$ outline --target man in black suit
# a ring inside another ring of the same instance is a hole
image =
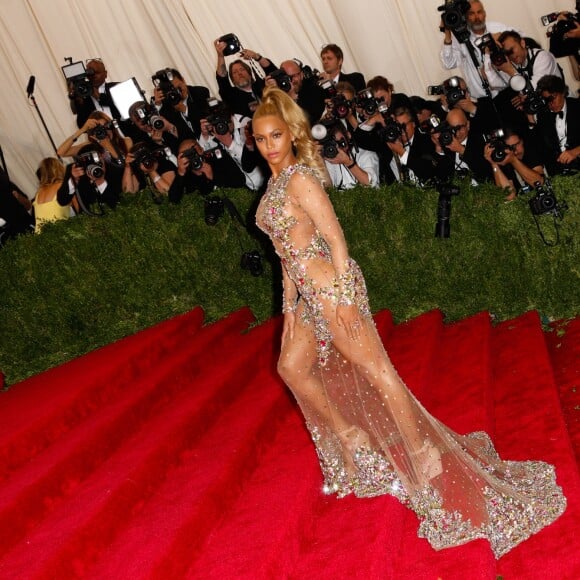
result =
[[[265,84],[264,79],[254,77],[250,66],[240,58],[231,62],[228,68],[226,68],[224,51],[227,46],[226,42],[217,39],[214,43],[217,55],[216,79],[219,89],[219,95],[233,113],[247,117],[251,117],[261,97]],[[276,70],[275,65],[267,58],[249,49],[243,49],[240,54],[243,59],[256,61],[267,75]]]
[[[167,68],[156,73],[153,77],[155,86],[154,93],[154,100],[160,114],[170,123],[176,127],[179,141],[188,138],[198,138],[200,134],[200,119],[205,116],[207,101],[210,96],[209,88],[202,86],[191,86],[186,83],[183,76],[177,69]]]
[[[329,44],[324,46],[320,54],[323,70],[321,74],[321,79],[329,80],[336,84],[339,82],[349,82],[354,88],[357,93],[365,89],[365,80],[363,75],[359,72],[355,72],[347,74],[342,72],[342,66],[344,57],[342,49],[335,44]]]
[[[116,83],[112,82],[105,82],[107,77],[107,71],[103,62],[98,59],[93,59],[88,62],[86,68],[87,77],[90,79],[92,87],[92,93],[84,97],[77,94],[73,83],[69,83],[69,95],[71,110],[76,116],[76,122],[79,129],[83,126],[92,112],[97,111],[102,111],[114,119],[121,120],[121,116],[113,101],[109,91]]]
[[[493,169],[484,157],[485,142],[483,134],[476,130],[471,128],[471,124],[464,111],[459,108],[454,108],[446,115],[446,122],[451,138],[449,144],[441,145],[440,132],[435,131],[431,136],[437,152],[445,159],[438,159],[438,177],[449,177],[456,172],[461,173],[465,172],[471,173],[473,186],[484,181],[493,181]]]
[[[420,186],[435,177],[437,167],[435,148],[430,136],[417,130],[417,120],[413,109],[407,106],[399,106],[393,112],[393,118],[399,127],[398,136],[395,140],[388,139],[387,146],[393,154],[390,163],[390,168],[397,181],[413,183]]]
[[[303,69],[298,60],[286,60],[281,63],[280,68],[290,79],[289,90],[286,91],[291,98],[302,108],[307,115],[311,125],[314,125],[321,117],[325,108],[325,100],[326,96],[325,92],[318,83],[318,79],[312,77],[305,80]],[[266,85],[271,86],[277,86],[277,81],[268,76],[266,80]]]
[[[547,109],[537,115],[536,133],[541,145],[546,167],[550,175],[564,172],[568,170],[580,170],[580,100],[568,96],[568,88],[562,78],[552,75],[547,75],[538,80],[537,89],[547,104]]]

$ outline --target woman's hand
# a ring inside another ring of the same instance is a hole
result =
[[[286,312],[284,316],[283,328],[281,340],[282,344],[283,345],[287,339],[292,340],[294,336],[294,330],[296,319],[295,312]]]
[[[355,304],[347,305],[338,304],[336,311],[337,324],[344,329],[349,339],[353,340],[357,340],[360,338],[362,323],[358,308]]]

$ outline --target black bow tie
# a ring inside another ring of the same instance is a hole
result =
[[[554,117],[559,117],[559,118],[563,119],[564,115],[564,112],[562,111],[558,111],[560,112],[553,112]]]

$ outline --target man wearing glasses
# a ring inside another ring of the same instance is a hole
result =
[[[476,130],[472,130],[470,123],[464,111],[459,108],[454,108],[447,114],[446,121],[452,136],[451,141],[448,145],[442,146],[437,132],[433,133],[432,139],[438,154],[446,157],[446,165],[440,161],[439,166],[441,174],[448,176],[455,173],[462,174],[470,173],[472,177],[472,184],[477,186],[480,182],[493,180],[493,170],[484,157],[485,140],[483,134]]]
[[[580,101],[576,98],[568,96],[568,88],[562,78],[554,75],[543,76],[538,82],[537,89],[547,104],[547,109],[538,113],[537,118],[536,132],[541,144],[546,167],[550,175],[558,173],[567,173],[574,170],[580,170]]]
[[[525,139],[517,131],[506,127],[503,131],[503,137],[495,142],[487,143],[484,150],[484,156],[492,168],[495,184],[508,192],[506,202],[515,199],[518,193],[531,190],[537,183],[544,184],[545,174],[542,156],[533,137],[529,136]]]
[[[305,79],[302,67],[297,60],[286,60],[281,63],[280,68],[290,79],[290,89],[286,93],[305,111],[312,126],[321,118],[325,108],[325,91],[319,86],[317,78],[313,77]],[[271,86],[276,86],[276,81],[269,76],[266,80],[266,85]]]

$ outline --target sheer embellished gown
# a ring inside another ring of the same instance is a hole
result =
[[[324,478],[324,491],[342,497],[353,492],[358,498],[390,494],[415,511],[419,519],[419,536],[426,538],[436,550],[457,545],[479,538],[487,538],[497,558],[559,517],[567,503],[555,479],[554,467],[541,461],[502,461],[485,431],[458,435],[429,414],[409,391],[397,373],[383,347],[370,312],[364,279],[358,266],[349,256],[344,237],[331,203],[312,170],[303,165],[292,165],[271,178],[257,211],[257,225],[268,234],[283,265],[283,312],[295,312],[294,335],[284,337],[277,369],[298,402],[315,445]],[[360,316],[356,339],[348,336],[345,327],[337,323],[336,311],[339,304],[356,305]]]

